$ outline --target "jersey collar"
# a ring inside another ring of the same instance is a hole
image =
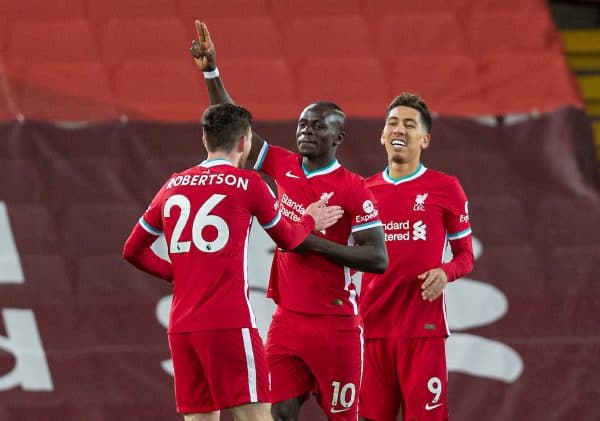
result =
[[[394,178],[389,175],[389,167],[386,167],[382,173],[383,179],[387,182],[391,184],[398,185],[407,182],[411,181],[419,177],[425,173],[427,168],[420,162],[418,168],[412,173],[402,177],[398,178]]]
[[[221,158],[216,158],[218,159],[208,159],[203,161],[198,165],[207,168],[209,168],[220,165],[224,165],[235,166],[231,162],[225,159]]]
[[[301,163],[302,169],[307,178],[311,178],[316,176],[328,174],[336,170],[342,166],[336,158],[333,161],[325,166],[315,170],[311,171],[306,168],[303,163]]]

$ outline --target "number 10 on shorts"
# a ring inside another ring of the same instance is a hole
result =
[[[334,407],[338,405],[338,403],[345,408],[349,408],[353,405],[356,395],[356,389],[354,383],[347,383],[342,386],[340,382],[334,381],[332,384],[333,389],[332,406]]]

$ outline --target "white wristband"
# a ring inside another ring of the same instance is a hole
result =
[[[209,71],[204,71],[203,74],[205,79],[211,79],[216,78],[220,76],[218,68],[213,69],[215,70]]]

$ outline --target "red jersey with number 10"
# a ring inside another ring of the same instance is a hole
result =
[[[471,230],[466,196],[457,179],[446,174],[428,169],[421,164],[414,173],[399,179],[392,179],[386,170],[367,179],[367,184],[378,202],[384,227],[389,260],[389,265],[384,275],[364,274],[361,289],[361,310],[367,338],[388,337],[412,337],[445,336],[449,334],[443,296],[431,302],[423,300],[421,286],[423,281],[416,278],[422,273],[434,268],[445,268],[442,261],[447,242],[461,242],[463,256],[455,263],[449,279],[464,275],[472,266]]]
[[[265,142],[260,152],[255,168],[273,177],[277,183],[282,215],[293,221],[297,221],[304,213],[307,206],[324,196],[328,198],[327,205],[340,205],[344,211],[343,217],[331,227],[317,234],[336,243],[347,245],[353,244],[352,233],[381,225],[378,211],[375,206],[373,196],[367,189],[363,178],[345,169],[335,160],[327,166],[314,171],[308,171],[302,164],[302,157],[283,148],[271,145]],[[349,316],[358,314],[357,292],[349,268],[336,265],[318,254],[312,253],[297,254],[277,251],[273,263],[268,290],[268,296],[285,309],[307,314]]]
[[[294,248],[302,242],[314,227],[314,220],[303,220],[301,224],[291,224],[281,216],[276,197],[257,172],[236,168],[228,161],[219,159],[204,162],[179,174],[173,174],[157,194],[138,223],[149,233],[157,236],[164,232],[173,269],[174,290],[168,331],[172,333],[212,330],[257,327],[248,296],[247,267],[247,255],[250,226],[253,215],[274,239],[285,247]]]

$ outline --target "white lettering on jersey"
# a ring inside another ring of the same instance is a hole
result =
[[[234,174],[220,174],[185,175],[179,175],[171,178],[167,184],[166,189],[179,186],[197,186],[218,185],[225,184],[239,189],[248,190],[249,179],[243,177],[239,177]]]

